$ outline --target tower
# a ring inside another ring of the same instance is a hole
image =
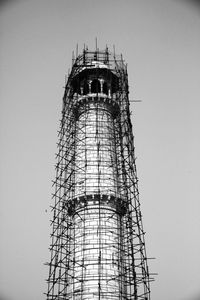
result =
[[[60,123],[56,171],[56,177],[54,183],[55,190],[53,195],[54,203],[52,207],[53,217],[51,222],[52,228],[52,241],[50,247],[51,258],[49,264],[49,270],[47,300],[88,300],[92,299],[121,300],[150,300],[149,276],[140,206],[134,150],[134,140],[129,108],[127,67],[122,58],[112,54],[107,49],[103,51],[93,51],[85,50],[73,60],[72,69],[66,84],[63,100],[62,118]]]

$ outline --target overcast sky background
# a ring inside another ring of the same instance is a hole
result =
[[[105,49],[106,43],[111,51],[115,43],[116,53],[122,53],[128,65],[130,92],[130,99],[142,99],[141,103],[131,104],[133,115],[132,121],[134,130],[141,206],[146,237],[147,255],[157,259],[150,261],[150,271],[159,273],[151,287],[153,300],[200,300],[200,217],[200,186],[199,182],[200,164],[200,10],[199,1],[169,0],[100,0],[56,0],[0,1],[0,87],[0,198],[0,229],[1,233],[0,252],[0,300],[42,300],[47,289],[45,281],[48,274],[48,268],[42,264],[49,260],[50,228],[51,181],[54,177],[54,168],[58,127],[61,114],[64,78],[71,63],[72,52],[78,42],[81,51],[85,42],[91,50],[95,48],[95,37],[98,37],[98,47]]]

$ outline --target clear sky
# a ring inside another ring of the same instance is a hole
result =
[[[42,264],[49,260],[50,228],[51,181],[54,177],[54,170],[57,134],[61,112],[64,81],[64,77],[71,65],[72,52],[78,43],[81,51],[85,42],[89,48],[94,49],[97,36],[99,48],[105,48],[106,43],[111,50],[115,43],[116,53],[122,53],[128,65],[130,92],[130,99],[142,99],[141,103],[131,104],[135,139],[141,206],[145,231],[148,256],[157,258],[149,262],[151,271],[159,273],[151,287],[152,291],[152,300],[200,300],[200,240],[199,236],[200,224],[200,186],[199,181],[200,159],[200,10],[199,1],[169,0],[56,0],[5,0],[0,2],[0,40],[1,44],[0,57],[0,143],[0,229],[1,233],[0,254],[0,300],[45,300],[46,282],[48,268]]]

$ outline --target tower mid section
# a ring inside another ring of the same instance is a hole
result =
[[[49,265],[47,300],[68,300],[111,299],[116,300],[139,299],[150,300],[149,277],[139,199],[134,151],[134,142],[129,108],[127,68],[122,58],[118,58],[107,50],[101,51],[94,51],[84,50],[73,62],[73,66],[66,85],[63,100],[62,118],[60,124],[56,171],[54,199],[52,226],[52,242],[50,246],[51,257]]]

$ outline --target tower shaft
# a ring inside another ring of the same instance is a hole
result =
[[[97,51],[93,52],[85,51],[75,59],[66,87],[63,102],[62,118],[60,127],[56,171],[55,187],[52,225],[53,229],[49,270],[47,300],[61,300],[112,299],[116,300],[137,299],[150,300],[149,277],[141,216],[135,163],[133,138],[129,107],[127,70],[123,60],[119,60],[106,51]]]

